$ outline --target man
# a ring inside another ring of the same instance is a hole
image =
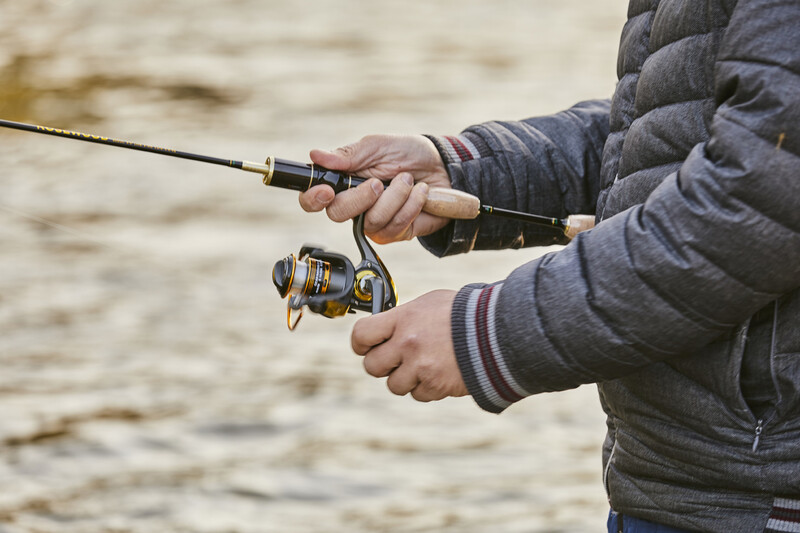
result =
[[[481,248],[519,247],[561,242],[549,231],[503,220],[447,221],[421,212],[428,186],[450,186],[479,196],[484,203],[551,216],[596,212],[598,225],[557,252],[523,265],[501,283],[432,292],[391,311],[357,321],[351,343],[372,376],[387,376],[389,390],[424,401],[469,394],[487,411],[498,412],[528,395],[597,383],[608,420],[604,480],[613,510],[608,527],[614,531],[800,531],[800,3],[795,0],[632,0],[621,41],[616,92],[611,101],[585,102],[554,116],[472,126],[456,137],[372,136],[333,152],[312,151],[316,164],[376,179],[335,197],[329,187],[314,188],[300,196],[301,206],[312,212],[326,207],[331,218],[341,221],[366,211],[365,230],[379,243],[418,237],[430,251],[441,256]],[[392,180],[385,191],[379,180]]]

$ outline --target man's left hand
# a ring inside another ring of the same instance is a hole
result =
[[[451,310],[457,292],[449,290],[438,290],[426,294],[397,308],[361,319],[354,326],[351,341],[353,349],[357,354],[364,356],[364,367],[369,374],[376,377],[388,377],[387,385],[391,392],[398,395],[411,394],[414,399],[424,402],[439,400],[449,396],[463,396],[469,394],[457,363],[451,336]]]

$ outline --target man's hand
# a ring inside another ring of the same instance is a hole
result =
[[[303,209],[310,212],[326,209],[329,218],[340,223],[365,212],[365,233],[378,244],[411,239],[417,236],[430,234],[448,224],[448,219],[434,216],[422,212],[429,186],[450,188],[450,181],[438,151],[430,140],[420,135],[370,135],[357,142],[329,152],[320,150],[312,150],[310,156],[313,162],[328,169],[342,171],[365,178],[374,178],[357,187],[335,195],[332,189],[325,185],[316,186],[301,194],[299,200]],[[384,190],[384,181],[391,181],[390,186]]]
[[[457,364],[451,336],[450,314],[456,292],[448,290],[438,290],[426,294],[408,303],[382,313],[359,320],[354,327],[351,340],[353,349],[357,354],[364,356],[364,367],[369,374],[379,378],[388,376],[387,385],[391,392],[398,395],[404,395],[410,392],[414,399],[424,402],[439,400],[449,396],[463,396],[469,394]]]

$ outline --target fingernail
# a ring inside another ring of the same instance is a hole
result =
[[[414,182],[414,181],[413,177],[409,174],[404,174],[400,176],[402,177],[401,178],[404,183],[409,186],[413,186]]]
[[[384,191],[384,187],[382,182],[376,179],[371,181],[371,187],[374,192],[378,197]]]

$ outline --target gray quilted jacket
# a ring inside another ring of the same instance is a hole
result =
[[[500,283],[468,285],[458,293],[452,316],[453,337],[462,374],[474,399],[485,409],[496,413],[528,395],[597,383],[608,423],[603,476],[614,510],[680,528],[705,531],[797,531],[800,519],[800,0],[632,0],[621,40],[616,91],[611,101],[585,102],[555,116],[474,125],[455,137],[433,137],[445,161],[454,187],[475,194],[488,204],[558,217],[576,213],[595,213],[599,224],[557,252],[519,267]],[[438,256],[480,249],[564,243],[553,230],[497,219],[455,222],[421,242]]]

